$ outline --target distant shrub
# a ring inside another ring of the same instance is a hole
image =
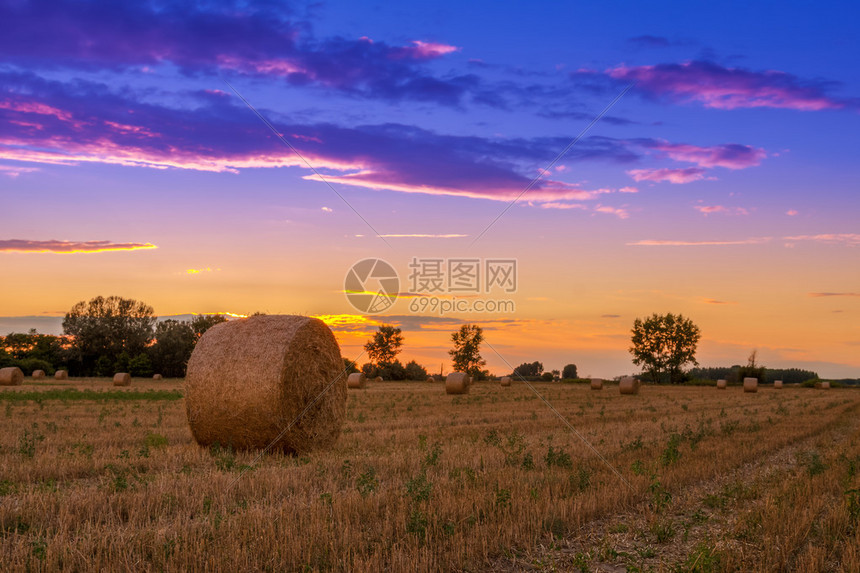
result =
[[[541,380],[544,381],[550,382],[553,380],[553,376],[552,372],[544,372],[541,377]]]

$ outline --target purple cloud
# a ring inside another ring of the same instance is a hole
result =
[[[635,82],[637,90],[652,96],[664,98],[683,103],[698,102],[709,108],[729,109],[765,107],[812,111],[856,107],[856,103],[831,97],[827,92],[834,86],[833,82],[803,80],[789,73],[774,70],[756,71],[739,68],[730,68],[706,61],[695,61],[678,64],[664,64],[644,66],[619,66],[606,71],[606,76],[624,82]]]

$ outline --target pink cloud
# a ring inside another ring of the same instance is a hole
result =
[[[690,241],[668,240],[642,240],[626,244],[629,246],[727,246],[740,245],[761,244],[770,241],[772,237],[761,237],[757,238],[752,238],[730,241]]]
[[[860,246],[860,234],[819,234],[815,235],[807,235],[787,236],[782,238],[787,241],[809,241],[827,244],[839,244],[852,247],[856,246]]]
[[[579,203],[573,203],[551,202],[541,203],[540,207],[546,209],[557,209],[561,210],[574,209],[586,209],[586,205]]]
[[[621,208],[617,208],[609,206],[598,205],[594,210],[597,212],[609,214],[613,214],[622,219],[626,219],[629,218],[629,213],[625,209]]]
[[[638,188],[630,186],[626,186],[619,189],[618,191],[622,193],[638,193]]]
[[[798,212],[799,211],[791,209],[793,210],[787,210],[785,214],[789,216],[794,216],[798,215]]]
[[[434,58],[461,50],[460,47],[438,43],[419,41],[417,40],[412,43],[416,46],[413,48],[415,57],[420,58]]]
[[[645,181],[658,182],[667,181],[674,184],[684,184],[699,180],[705,179],[706,170],[698,167],[691,167],[689,168],[669,168],[647,169],[640,169],[628,170],[627,174],[631,176],[637,182]]]
[[[746,209],[741,207],[729,208],[724,206],[718,205],[709,206],[705,205],[694,205],[694,209],[706,215],[718,213],[744,215],[748,215],[749,211]]]
[[[630,67],[622,65],[605,72],[612,78],[627,82],[636,82],[637,89],[656,96],[665,96],[683,102],[698,102],[709,108],[722,109],[754,108],[763,107],[811,111],[845,108],[848,104],[825,95],[823,84],[804,81],[788,73],[777,71],[754,71],[738,68],[729,68],[708,62],[695,61],[678,64],[666,64]]]
[[[738,144],[727,144],[704,147],[687,144],[677,144],[661,141],[651,147],[664,153],[675,161],[694,163],[701,167],[711,168],[716,166],[734,170],[747,168],[759,165],[767,154],[764,149]]]
[[[10,166],[4,165],[0,165],[0,174],[4,175],[11,178],[16,178],[20,175],[24,173],[30,173],[34,172],[39,171],[39,168],[27,167]]]

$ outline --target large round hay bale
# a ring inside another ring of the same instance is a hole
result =
[[[447,377],[445,383],[445,389],[447,394],[465,394],[469,392],[470,382],[470,378],[466,373],[458,372],[452,372]]]
[[[188,363],[185,385],[186,411],[192,434],[200,445],[209,445],[215,443],[240,449],[267,448],[292,454],[332,446],[340,434],[346,411],[347,380],[339,347],[330,329],[319,319],[289,315],[259,315],[221,323],[209,329],[199,340]]]
[[[163,378],[162,374],[154,374],[153,376],[153,380],[155,381],[159,381],[163,380]]]
[[[116,373],[113,379],[113,386],[129,386],[131,382],[131,377],[129,373]]]
[[[352,373],[348,376],[347,383],[347,387],[353,389],[361,389],[366,387],[366,375],[360,372],[358,373]]]
[[[34,370],[32,374],[32,378],[35,380],[40,380],[45,378],[46,374],[44,370]]]
[[[745,393],[756,393],[758,386],[758,379],[753,377],[745,377],[743,383],[743,389]]]
[[[719,389],[723,389],[723,390],[727,388],[727,381],[724,379],[719,379],[716,384],[716,388]]]
[[[17,367],[8,367],[0,369],[0,385],[8,386],[15,385],[20,385],[23,383],[24,375],[21,369]]]
[[[822,381],[820,385],[820,388],[825,390],[830,389],[830,382],[828,381]]]
[[[783,387],[783,381],[781,380],[775,380],[773,384],[774,388],[777,389],[782,389]]]
[[[512,382],[512,378],[509,376],[503,376],[500,381],[500,385],[503,387],[507,387],[511,386]]]
[[[627,395],[634,395],[639,393],[640,385],[639,380],[633,377],[622,377],[619,383],[619,388],[620,394]]]
[[[67,380],[68,378],[68,371],[66,370],[57,370],[54,376],[56,380]]]
[[[601,390],[603,387],[603,380],[599,378],[594,378],[590,379],[590,389],[593,390]]]

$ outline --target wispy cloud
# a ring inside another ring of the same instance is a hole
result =
[[[703,302],[707,304],[717,305],[736,304],[738,304],[736,302],[732,301],[723,301],[710,298],[705,298],[704,297]]]
[[[676,161],[694,163],[700,167],[710,168],[719,167],[735,170],[758,166],[767,155],[766,150],[740,144],[725,144],[710,146],[699,146],[681,143],[672,143],[665,141],[656,141],[648,146],[655,149]]]
[[[693,205],[694,208],[705,215],[716,214],[726,214],[745,215],[749,215],[749,210],[742,207],[729,207],[718,205]]]
[[[722,246],[745,245],[766,243],[772,239],[771,237],[759,237],[737,240],[688,241],[674,240],[644,240],[626,243],[629,246],[659,246],[657,247],[667,246]]]
[[[217,272],[222,270],[219,268],[213,269],[210,267],[203,268],[192,268],[186,269],[185,273],[191,275],[196,275],[200,274]]]
[[[72,254],[93,253],[116,251],[127,251],[155,249],[156,245],[149,243],[116,243],[109,241],[87,241],[81,242],[50,240],[41,241],[13,239],[9,240],[0,240],[0,252]]]
[[[470,236],[467,234],[383,234],[379,237],[388,238],[440,238],[444,239],[459,238],[464,238]],[[367,235],[360,234],[356,234],[355,237],[364,237]]]
[[[813,292],[808,294],[808,296],[817,298],[828,297],[860,297],[860,292]]]
[[[788,73],[774,70],[762,71],[726,67],[708,61],[693,61],[679,64],[665,64],[641,66],[618,66],[605,72],[609,77],[626,83],[635,82],[636,90],[655,97],[666,98],[679,103],[696,102],[710,108],[721,109],[755,108],[764,107],[811,111],[856,107],[856,102],[835,98],[828,94],[833,82],[804,80]]]
[[[852,247],[860,245],[860,234],[827,234],[805,235],[785,236],[782,240],[791,241],[808,241],[827,244],[835,244],[848,246]]]
[[[692,167],[688,168],[667,168],[645,169],[638,169],[628,170],[626,173],[638,182],[644,181],[657,182],[667,181],[674,184],[684,184],[699,180],[706,179],[706,170],[698,167]]]
[[[4,165],[0,165],[0,175],[12,178],[16,178],[22,174],[26,173],[30,173],[34,172],[39,171],[39,168],[18,166]]]

